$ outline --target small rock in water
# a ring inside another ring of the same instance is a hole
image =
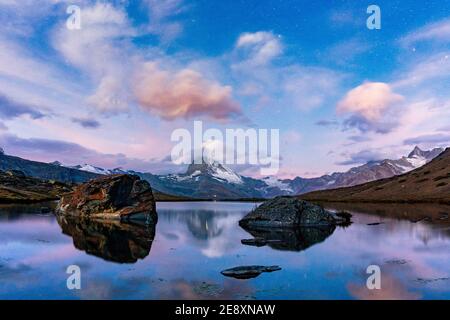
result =
[[[384,222],[376,222],[374,223],[369,223],[366,225],[370,226],[374,226],[384,224]]]
[[[251,246],[262,247],[272,243],[281,243],[281,240],[274,240],[262,238],[256,237],[258,238],[248,239],[242,239],[241,242],[242,244]]]
[[[386,264],[401,265],[407,264],[408,262],[407,260],[403,259],[393,259],[385,261]]]
[[[416,281],[422,283],[426,284],[435,282],[440,281],[446,281],[450,280],[450,277],[442,277],[440,278],[433,278],[427,279],[421,278],[417,278]]]
[[[278,266],[241,266],[229,269],[228,269],[221,272],[221,274],[228,277],[232,277],[238,279],[247,279],[254,278],[260,275],[261,273],[266,272],[272,272],[281,270],[282,269]]]

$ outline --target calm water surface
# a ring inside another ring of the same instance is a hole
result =
[[[238,220],[256,205],[253,203],[158,203],[159,222],[155,228],[115,223],[86,223],[55,218],[53,214],[41,214],[41,206],[0,206],[0,299],[9,299],[216,299],[370,299],[377,298],[400,299],[450,299],[450,233],[449,208],[436,206],[356,206],[341,208],[337,205],[324,205],[330,208],[351,210],[354,214],[352,226],[326,230],[304,229],[288,231],[244,230],[238,226]],[[224,277],[219,272],[225,269],[245,265],[279,265],[282,270],[245,280]],[[382,271],[382,290],[371,290],[366,289],[366,267],[373,264],[379,265]],[[82,273],[82,289],[71,291],[66,288],[66,268],[70,265],[79,265]],[[240,244],[242,239],[248,239],[262,237],[270,241],[269,246],[257,247]],[[423,220],[425,213],[432,218]]]

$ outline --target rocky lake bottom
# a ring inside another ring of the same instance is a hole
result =
[[[55,204],[14,206],[0,205],[0,299],[450,299],[450,207],[437,205],[414,205],[324,204],[325,208],[351,211],[353,224],[346,227],[279,229],[243,229],[238,224],[239,220],[257,205],[253,203],[221,202],[174,202],[170,203],[157,203],[158,221],[157,226],[150,226],[112,222],[89,222],[55,216],[51,211]],[[225,276],[221,271],[241,266],[278,266],[271,272],[263,272],[250,278],[241,279]],[[365,284],[369,275],[366,271],[371,264],[381,268],[381,290],[369,290]],[[73,264],[81,269],[81,290],[69,290],[66,283],[69,276],[66,271]]]

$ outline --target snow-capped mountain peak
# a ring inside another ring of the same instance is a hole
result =
[[[405,158],[401,158],[406,160],[410,165],[411,163],[412,168],[403,172],[407,172],[422,166],[424,165],[433,159],[445,150],[442,148],[436,148],[428,151],[424,151],[417,146],[413,149],[413,151]]]
[[[243,183],[242,177],[231,169],[224,165],[216,161],[207,161],[203,160],[201,164],[191,163],[188,168],[186,172],[182,177],[184,178],[188,176],[193,177],[201,175],[209,176],[213,178],[225,181],[225,182],[239,184]]]
[[[91,165],[87,164],[82,164],[84,165],[79,165],[71,167],[71,168],[83,171],[94,173],[98,174],[105,175],[111,174],[110,170],[105,169]]]
[[[127,171],[120,167],[112,169],[106,169],[88,164],[84,164],[82,165],[70,166],[66,166],[67,168],[76,169],[82,171],[98,174],[103,175],[121,174],[132,173],[132,171]],[[55,162],[50,164],[62,166],[62,164],[58,162]]]
[[[422,157],[426,156],[423,154],[426,153],[417,146],[415,146],[415,148],[411,151],[407,157],[408,158],[413,158]]]

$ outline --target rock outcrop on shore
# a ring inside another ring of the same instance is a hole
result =
[[[155,202],[152,190],[148,182],[140,179],[139,176],[123,174],[100,177],[76,187],[73,192],[63,195],[58,203],[57,210],[57,214],[76,216],[93,219],[109,219],[125,221],[143,221],[149,224],[155,224],[157,221],[157,216]]]
[[[61,194],[69,192],[72,190],[72,186],[67,184],[58,182],[53,180],[45,180],[29,177],[28,177],[22,172],[17,170],[1,171],[0,169],[0,203],[32,203],[56,200],[60,197]]]
[[[272,228],[289,227],[315,227],[339,225],[349,223],[350,216],[339,216],[322,208],[315,204],[292,197],[278,197],[267,201],[262,204],[239,221],[240,227],[268,227]]]

